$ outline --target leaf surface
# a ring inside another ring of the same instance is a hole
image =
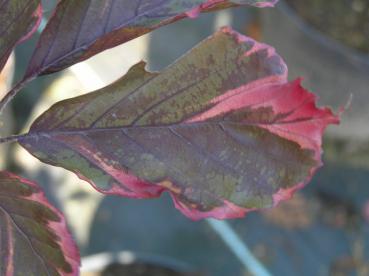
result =
[[[40,0],[0,0],[0,67],[0,71],[2,70],[9,56],[13,49],[17,44],[30,37],[37,28],[41,20],[42,10]]]
[[[288,84],[286,65],[270,46],[258,43],[227,28],[224,28],[200,44],[175,63],[159,73],[145,72],[144,63],[137,64],[123,77],[111,85],[90,94],[60,102],[39,117],[32,126],[28,136],[20,141],[27,150],[42,161],[71,170],[90,183],[101,192],[139,198],[157,197],[166,189],[170,192],[177,208],[190,218],[197,219],[205,217],[230,218],[243,216],[247,211],[272,206],[291,195],[294,190],[304,185],[320,163],[322,132],[328,124],[339,122],[329,109],[320,109],[315,106],[315,97],[301,87],[298,80]]]
[[[33,275],[37,276],[50,275],[78,275],[79,259],[79,254],[73,241],[67,229],[63,215],[50,204],[45,197],[42,191],[36,184],[7,172],[0,172],[0,250],[0,274],[5,276],[18,275]]]
[[[56,72],[92,56],[102,51],[128,41],[162,26],[186,17],[196,17],[200,12],[240,5],[271,6],[278,0],[191,0],[187,1],[179,0],[82,0],[75,1],[62,0],[58,5],[55,12],[42,34],[27,71],[25,78]]]

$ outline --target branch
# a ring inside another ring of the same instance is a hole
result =
[[[33,77],[29,78],[27,78],[22,80],[15,85],[1,100],[0,103],[0,116],[1,116],[5,108],[9,103],[17,94],[27,83],[33,79]]]
[[[19,135],[14,135],[2,138],[0,138],[0,144],[7,143],[16,142],[21,139],[26,137],[30,135],[28,134],[21,134]]]

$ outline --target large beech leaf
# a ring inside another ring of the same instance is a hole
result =
[[[243,216],[248,210],[273,206],[279,201],[289,197],[293,191],[308,181],[314,171],[320,164],[322,132],[329,123],[339,123],[330,110],[315,107],[315,97],[300,86],[300,80],[287,84],[287,67],[271,47],[256,42],[225,28],[200,44],[175,63],[160,73],[145,72],[144,63],[137,64],[123,77],[107,87],[87,95],[60,102],[38,118],[27,135],[19,141],[30,152],[44,162],[69,169],[88,181],[101,192],[139,198],[155,197],[165,190],[170,192],[177,208],[190,218],[197,219],[205,217],[228,218]]]
[[[0,0],[0,71],[2,70],[11,52],[16,44],[30,37],[37,28],[40,22],[42,14],[42,10],[40,0]]]
[[[63,215],[48,202],[40,188],[36,184],[7,172],[0,172],[0,275],[10,276],[13,275],[28,275],[32,276],[55,275],[78,275],[79,261],[79,254],[73,241],[67,229]]]
[[[190,0],[186,1],[180,0],[80,0],[76,1],[62,0],[58,5],[54,14],[42,34],[27,71],[25,78],[55,72],[88,58],[102,51],[128,41],[159,27],[188,16],[195,17],[199,12],[239,5],[272,6],[278,0]]]

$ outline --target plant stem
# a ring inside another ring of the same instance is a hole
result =
[[[2,138],[0,138],[0,144],[6,143],[17,142],[19,139],[27,137],[30,134],[22,134],[18,135],[14,135]]]
[[[3,97],[0,102],[0,117],[5,108],[9,103],[18,93],[27,83],[33,79],[33,77],[29,77],[31,78],[27,78],[23,79],[19,82]]]

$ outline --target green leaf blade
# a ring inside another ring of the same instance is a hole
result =
[[[44,196],[40,188],[34,183],[16,176],[7,172],[0,172],[0,216],[1,234],[0,271],[1,275],[78,275],[79,261],[79,254],[75,245],[68,231],[63,215],[51,205]]]

